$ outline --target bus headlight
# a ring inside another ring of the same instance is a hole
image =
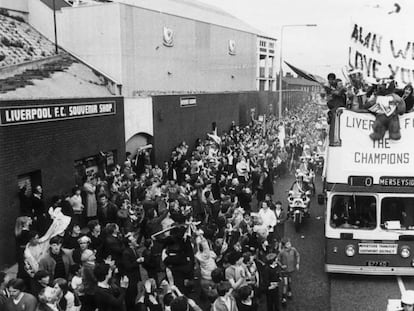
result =
[[[410,248],[407,246],[402,246],[400,252],[400,256],[403,258],[408,258],[410,255]]]
[[[345,249],[345,252],[348,257],[351,257],[355,255],[355,247],[352,245],[347,245]]]

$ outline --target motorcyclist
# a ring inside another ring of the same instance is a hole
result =
[[[310,190],[310,189],[309,185],[305,182],[305,176],[303,172],[300,171],[295,174],[296,178],[290,189],[291,190],[294,197],[297,197],[305,195],[308,190]]]
[[[324,148],[323,143],[320,139],[317,143],[317,145],[315,149],[316,149],[315,151],[318,155],[323,156],[324,156],[325,152]]]
[[[294,183],[292,185],[289,192],[289,196],[296,198],[300,197],[304,200],[308,201],[307,204],[307,208],[305,212],[306,215],[309,215],[310,201],[308,197],[310,189],[308,184],[304,182],[304,174],[300,171],[296,173],[296,179]],[[290,206],[289,209],[289,213],[293,212],[292,211]]]
[[[314,168],[314,164],[310,155],[305,157],[301,157],[301,163],[298,170],[297,169],[297,174],[302,172],[303,176],[303,181],[306,185],[307,186],[307,190],[309,190],[313,193],[315,193],[314,176],[315,178]]]
[[[307,144],[305,144],[303,150],[302,156],[306,158],[309,157],[309,159],[312,155],[312,152],[310,146]]]
[[[317,172],[321,173],[322,172],[325,159],[325,149],[322,141],[320,139],[317,143],[317,146],[315,147],[314,154],[315,169],[315,173]]]

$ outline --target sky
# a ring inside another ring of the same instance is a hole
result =
[[[302,24],[317,24],[317,27],[285,27],[283,33],[283,59],[300,68],[312,73],[325,77],[330,71],[340,75],[342,69],[347,63],[349,38],[351,33],[351,19],[366,2],[362,0],[199,0],[205,3],[221,8],[251,25],[278,39],[277,45],[280,46],[281,25]],[[276,59],[279,64],[279,52]]]

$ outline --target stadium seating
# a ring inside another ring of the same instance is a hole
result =
[[[54,54],[54,44],[39,33],[26,23],[20,21],[2,14],[4,12],[0,12],[0,68],[6,66],[18,64],[29,61],[40,59]]]

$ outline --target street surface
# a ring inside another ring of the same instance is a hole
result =
[[[299,232],[295,232],[292,220],[288,220],[285,226],[285,236],[290,238],[294,247],[301,253],[300,270],[293,276],[293,299],[288,301],[288,306],[284,309],[289,311],[314,310],[326,311],[330,310],[330,293],[328,276],[324,270],[324,206],[317,204],[316,195],[311,202],[310,218],[306,218]],[[274,201],[279,200],[283,203],[283,207],[287,209],[287,191],[294,181],[294,176],[288,176],[276,181],[274,189],[275,189]],[[318,177],[316,185],[318,192],[322,188]]]

